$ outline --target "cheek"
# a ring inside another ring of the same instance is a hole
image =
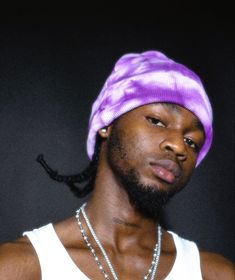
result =
[[[196,153],[189,148],[187,150],[187,161],[182,164],[184,164],[186,169],[189,170],[189,173],[191,169],[193,170],[195,168],[197,159],[197,153]]]
[[[128,168],[135,167],[142,164],[146,154],[150,153],[150,148],[152,144],[151,138],[146,136],[146,135],[143,131],[139,132],[135,130],[135,133],[131,129],[128,131],[112,131],[112,133],[107,141],[107,153],[110,155],[110,159],[118,164],[121,164],[124,168]]]
[[[151,145],[151,141],[149,141],[149,137],[148,139],[144,134],[140,135],[134,135],[131,137],[129,139],[128,143],[127,143],[129,151],[130,150],[134,150],[136,155],[140,153],[140,154],[145,153],[150,149]]]
[[[187,183],[190,179],[194,170],[195,170],[195,167],[196,161],[191,159],[187,159],[184,163],[183,161],[183,165],[182,169],[183,169],[182,179],[184,182],[182,183]]]
[[[142,162],[145,158],[147,156],[151,154],[156,151],[159,144],[158,141],[160,142],[160,138],[159,136],[156,142],[156,136],[148,134],[150,133],[146,133],[142,130],[134,133],[130,133],[128,136],[128,141],[125,141],[126,146],[129,153],[133,160],[135,159]]]

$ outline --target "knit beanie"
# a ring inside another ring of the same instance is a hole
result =
[[[191,111],[199,120],[204,128],[205,140],[197,158],[197,166],[207,154],[211,146],[213,134],[212,121],[213,118],[211,105],[200,78],[191,70],[185,66],[169,58],[164,54],[158,51],[151,50],[140,53],[129,53],[122,56],[116,63],[111,73],[108,77],[101,91],[93,104],[89,124],[87,143],[87,152],[90,159],[92,158],[94,151],[95,143],[98,130],[111,124],[117,118],[125,113],[142,105],[159,102],[164,102],[177,104]]]

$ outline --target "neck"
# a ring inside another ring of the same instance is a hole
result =
[[[157,222],[145,217],[138,212],[130,202],[127,193],[117,180],[110,169],[101,165],[100,165],[98,170],[94,189],[89,201],[88,202],[86,208],[86,212],[96,233],[100,237],[101,242],[120,250],[137,244],[151,248],[154,246],[157,238]],[[143,238],[143,236],[148,236],[148,238]]]

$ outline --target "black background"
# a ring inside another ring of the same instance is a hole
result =
[[[37,154],[43,153],[49,164],[63,174],[73,174],[82,170],[88,163],[86,152],[87,125],[92,103],[102,87],[116,60],[125,53],[157,49],[194,70],[202,79],[214,109],[214,126],[215,132],[213,146],[207,157],[196,170],[188,186],[169,203],[165,210],[163,218],[167,227],[187,238],[196,241],[200,247],[219,253],[235,261],[234,222],[234,113],[234,26],[230,12],[230,7],[224,4],[223,9],[219,6],[206,10],[202,3],[198,2],[189,7],[185,5],[158,7],[146,3],[137,10],[131,9],[127,10],[124,4],[114,5],[105,13],[105,3],[83,10],[79,8],[74,9],[66,7],[55,10],[38,7],[34,9],[15,8],[1,11],[0,40],[0,171],[0,242],[15,239],[23,232],[50,222],[55,222],[70,216],[81,203],[64,185],[51,181],[36,161]]]

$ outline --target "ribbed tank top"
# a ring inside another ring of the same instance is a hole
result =
[[[90,280],[77,266],[73,261],[58,237],[51,223],[35,230],[24,232],[23,235],[28,237],[36,252],[38,257],[41,269],[42,280]],[[168,231],[173,237],[177,253],[176,254],[176,258],[172,268],[165,280],[202,280],[200,265],[200,260],[198,248],[194,242],[182,238],[172,231]]]

